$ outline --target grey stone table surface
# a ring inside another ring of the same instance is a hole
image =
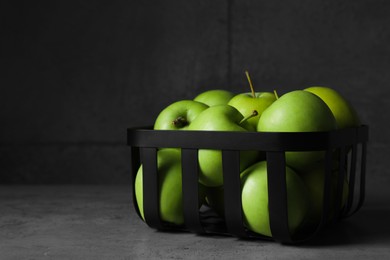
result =
[[[136,214],[131,201],[131,190],[127,185],[121,186],[0,186],[0,259],[237,259],[241,258],[248,259],[390,259],[390,207],[387,193],[369,197],[361,210],[355,215],[324,231],[319,237],[308,244],[296,246],[289,246],[273,242],[246,240],[225,236],[202,236],[184,232],[176,233],[159,232],[150,228],[140,220]]]

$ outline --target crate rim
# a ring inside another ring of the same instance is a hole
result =
[[[368,125],[359,125],[361,126],[328,131],[308,132],[252,132],[222,131],[204,130],[200,131],[192,130],[154,130],[152,126],[127,128],[127,145],[137,147],[164,147],[190,149],[209,149],[232,150],[252,150],[275,151],[309,151],[333,149],[340,147],[363,143],[368,141]]]

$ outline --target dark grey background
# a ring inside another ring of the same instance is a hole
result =
[[[197,94],[207,89],[224,88],[238,93],[248,91],[244,70],[249,70],[257,91],[271,91],[275,88],[280,94],[318,84],[334,87],[349,99],[360,114],[362,121],[370,126],[367,185],[370,191],[390,184],[390,174],[388,170],[389,147],[390,47],[390,2],[377,0],[335,1],[304,0],[290,1],[241,0],[191,1],[49,1],[1,2],[0,149],[0,184],[93,183],[129,183],[129,152],[125,144],[127,127],[151,124],[161,109],[176,100],[191,99]]]

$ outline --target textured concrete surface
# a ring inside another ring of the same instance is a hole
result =
[[[0,186],[0,259],[198,259],[387,259],[390,255],[390,228],[388,221],[390,214],[389,197],[379,196],[370,197],[363,208],[357,214],[328,230],[310,244],[295,246],[287,246],[272,242],[239,240],[233,237],[217,236],[200,236],[189,233],[178,233],[158,232],[146,226],[136,215],[131,202],[131,189],[127,186]]]
[[[89,183],[124,182],[128,180],[124,171],[128,170],[124,148],[127,127],[150,124],[161,109],[175,100],[192,98],[201,91],[212,88],[225,88],[237,92],[248,91],[248,86],[243,71],[249,69],[256,89],[260,91],[277,89],[279,93],[316,84],[322,84],[334,87],[347,97],[357,109],[363,122],[371,126],[368,171],[375,183],[390,182],[386,156],[390,153],[390,142],[388,112],[390,108],[389,96],[390,38],[389,22],[390,2],[385,0],[329,1],[318,0],[274,1],[267,0],[168,1],[153,0],[149,1],[94,1],[93,5],[81,1],[51,2],[1,1],[2,33],[0,67],[0,183]]]

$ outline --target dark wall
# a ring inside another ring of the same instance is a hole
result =
[[[390,153],[390,138],[386,130],[389,126],[390,36],[390,2],[377,0],[335,1],[304,0],[296,1],[230,0],[204,1],[173,1],[78,1],[16,2],[2,3],[0,102],[0,183],[121,183],[129,181],[128,150],[125,145],[126,127],[151,124],[160,110],[175,100],[192,98],[202,91],[213,88],[223,88],[238,92],[248,91],[244,70],[249,69],[257,91],[271,91],[276,88],[281,93],[318,84],[334,87],[351,101],[361,115],[362,121],[371,127],[368,168],[369,176],[368,185],[390,182],[386,159]]]

